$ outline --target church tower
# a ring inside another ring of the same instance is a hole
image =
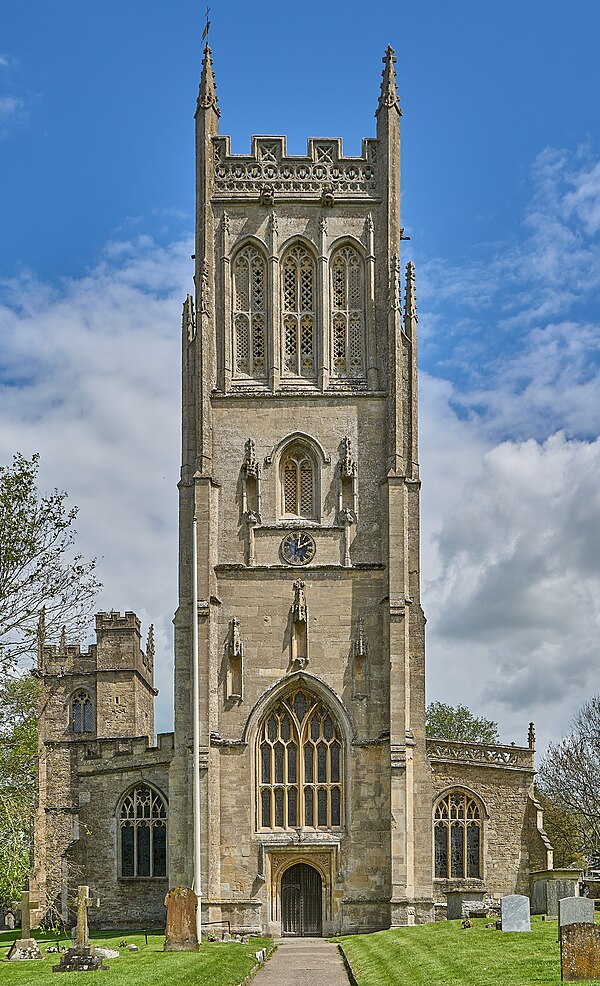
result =
[[[194,621],[197,628],[202,899],[204,920],[231,920],[237,928],[274,933],[325,934],[375,929],[432,920],[432,792],[424,725],[424,618],[419,600],[419,477],[417,447],[417,317],[412,263],[400,274],[400,110],[392,47],[385,52],[375,138],[364,138],[360,157],[344,156],[340,138],[308,140],[307,156],[289,156],[284,136],[253,137],[251,154],[232,154],[229,137],[219,135],[220,114],[210,50],[206,46],[196,113],[197,196],[194,293],[184,303],[182,342],[182,462],[180,482],[179,605],[175,621],[175,751],[170,771],[169,885],[192,885],[194,852]]]

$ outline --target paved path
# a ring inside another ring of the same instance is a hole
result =
[[[279,941],[276,951],[252,980],[252,986],[348,986],[348,978],[337,946],[321,938],[287,938]]]

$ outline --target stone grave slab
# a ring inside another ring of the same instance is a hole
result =
[[[164,951],[197,951],[199,947],[196,922],[196,913],[198,905],[198,899],[195,893],[191,888],[183,887],[176,887],[167,893],[164,902],[167,909],[166,932]]]
[[[600,926],[587,923],[578,923],[563,926],[560,931],[561,963],[561,977],[563,981],[578,981],[594,979],[600,979]]]
[[[523,895],[509,895],[501,898],[501,923],[503,932],[530,932],[530,902],[528,897]]]
[[[487,910],[484,903],[485,891],[449,891],[446,893],[447,903],[447,920],[462,919],[472,912],[478,911],[485,917]]]
[[[559,902],[559,915],[558,919],[559,927],[572,924],[581,923],[594,923],[594,904],[593,900],[583,897],[575,896],[563,898]]]

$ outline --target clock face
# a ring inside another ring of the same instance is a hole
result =
[[[316,552],[316,546],[314,538],[308,533],[304,531],[292,531],[284,537],[281,543],[280,550],[282,559],[289,564],[294,565],[306,565],[312,560]]]

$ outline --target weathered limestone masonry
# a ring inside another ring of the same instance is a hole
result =
[[[66,644],[40,647],[40,802],[35,831],[35,889],[67,910],[74,885],[84,883],[103,901],[94,923],[105,926],[162,925],[167,887],[200,890],[204,921],[230,921],[234,930],[311,936],[433,921],[449,891],[485,900],[527,888],[528,872],[553,866],[539,806],[532,800],[534,728],[526,748],[425,740],[424,617],[420,602],[419,509],[420,487],[417,442],[417,315],[413,265],[400,268],[400,113],[392,48],[386,50],[375,137],[364,140],[360,157],[344,157],[340,139],[309,139],[306,157],[289,156],[284,137],[253,137],[250,155],[231,154],[229,138],[218,134],[220,117],[210,51],[206,47],[196,113],[197,200],[194,297],[187,295],[182,320],[182,463],[180,479],[179,605],[175,618],[175,733],[153,738],[153,640],[141,651],[139,622],[133,613],[97,615],[97,644],[84,653]],[[193,762],[193,622],[199,631],[200,763]],[[202,887],[194,885],[194,767],[200,770]],[[192,572],[194,518],[197,531],[197,569]]]

